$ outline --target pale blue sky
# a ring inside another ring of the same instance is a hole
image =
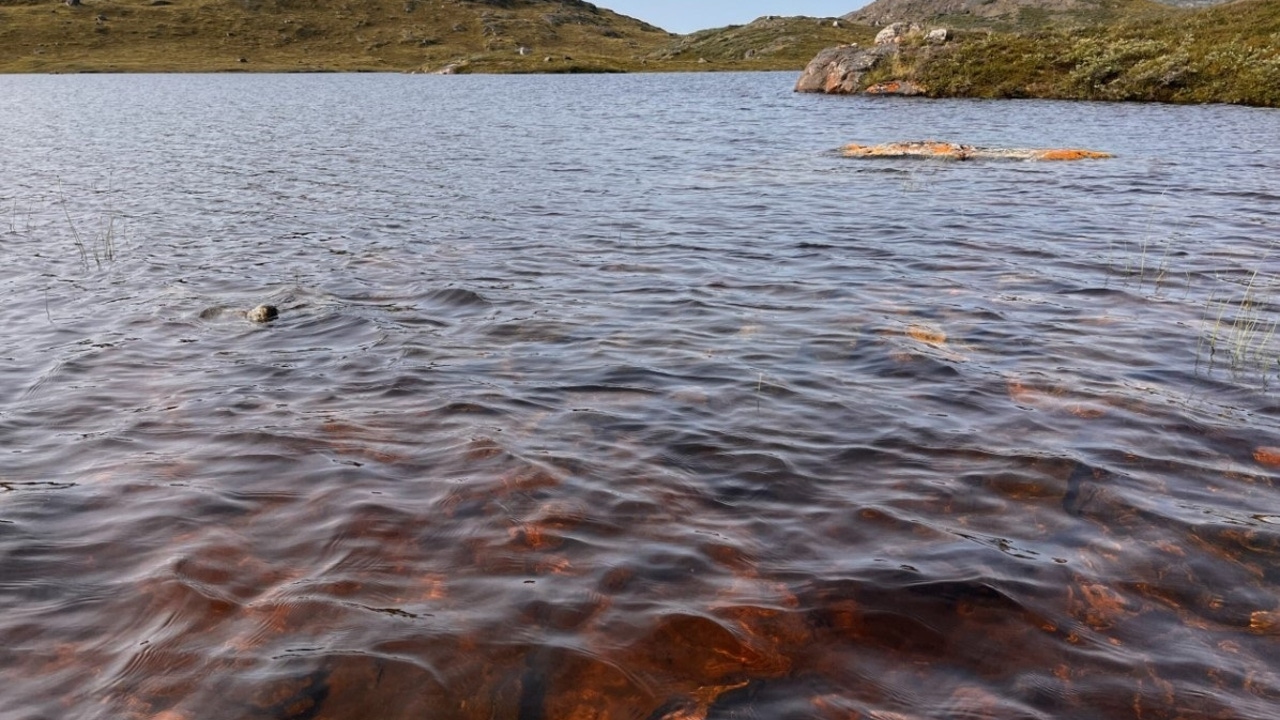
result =
[[[682,33],[734,24],[745,24],[763,15],[800,15],[820,17],[838,17],[866,5],[869,0],[593,0],[594,4],[647,22],[672,32]]]

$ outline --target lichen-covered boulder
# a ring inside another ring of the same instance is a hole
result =
[[[854,44],[824,49],[810,62],[795,86],[795,92],[816,92],[836,94],[852,94],[862,91],[864,76],[895,51],[894,46],[880,46],[865,48]]]
[[[878,32],[874,41],[876,45],[897,44],[901,42],[902,38],[908,34],[910,30],[910,26],[904,22],[895,22],[885,27]]]

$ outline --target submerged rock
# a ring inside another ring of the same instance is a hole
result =
[[[1256,449],[1253,455],[1255,461],[1262,465],[1273,467],[1280,467],[1280,447],[1270,447],[1264,446]]]
[[[1046,149],[988,148],[929,140],[868,145],[852,144],[844,146],[841,151],[845,157],[870,158],[926,158],[951,160],[994,159],[1061,161],[1108,158],[1113,157],[1110,153],[1074,148]]]
[[[848,45],[824,49],[810,62],[795,86],[795,92],[819,92],[833,94],[850,94],[862,91],[864,76],[897,50],[893,45],[865,48],[855,45]]]

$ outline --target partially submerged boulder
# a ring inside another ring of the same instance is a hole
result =
[[[248,310],[238,309],[225,306],[214,306],[206,308],[200,312],[199,317],[203,320],[215,320],[223,318],[242,318],[255,323],[266,323],[278,319],[279,311],[276,306],[264,304]]]
[[[822,51],[810,62],[795,86],[795,92],[819,92],[833,94],[848,94],[860,92],[864,86],[863,80],[867,73],[896,51],[896,46],[878,46],[866,48],[854,44],[829,48]]]
[[[278,308],[272,305],[260,305],[246,312],[246,317],[249,321],[257,323],[265,323],[276,319],[279,315]]]
[[[996,159],[1063,161],[1109,158],[1113,157],[1110,153],[1074,148],[1045,149],[989,148],[929,140],[868,145],[852,144],[844,146],[841,151],[845,157],[864,158],[922,158],[951,160]]]

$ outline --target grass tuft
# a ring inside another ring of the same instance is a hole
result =
[[[101,270],[104,266],[114,262],[117,255],[117,243],[122,234],[121,223],[111,204],[111,189],[107,191],[108,208],[95,219],[96,227],[87,234],[81,233],[72,213],[60,177],[57,181],[59,206],[65,219],[82,266],[87,270],[92,269]]]
[[[1217,362],[1223,362],[1233,373],[1257,372],[1265,382],[1280,369],[1280,348],[1276,341],[1280,319],[1273,301],[1280,286],[1280,278],[1271,274],[1265,274],[1255,267],[1242,286],[1228,279],[1221,279],[1228,289],[1220,295],[1213,295],[1207,304],[1200,351],[1207,354],[1207,369],[1212,370]]]

